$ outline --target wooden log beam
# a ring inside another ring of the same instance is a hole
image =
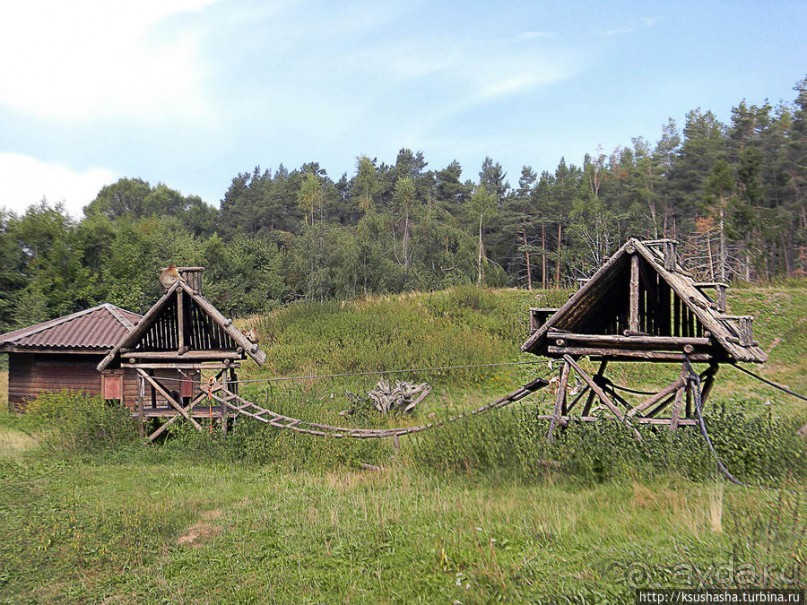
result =
[[[551,443],[553,439],[553,433],[555,426],[562,414],[562,410],[566,397],[566,387],[568,383],[569,369],[569,365],[567,361],[562,367],[557,396],[552,417],[548,431],[547,438],[547,442]]]
[[[667,397],[677,390],[686,385],[685,377],[681,375],[672,383],[640,404],[632,408],[628,413],[628,417],[633,417],[647,409],[655,405],[663,399]]]
[[[237,352],[222,350],[200,350],[198,351],[188,351],[181,355],[181,360],[194,361],[201,361],[208,360],[212,361],[223,360],[240,360],[241,356]],[[169,360],[179,359],[179,355],[177,351],[133,351],[124,353],[130,364],[138,361],[131,362],[131,359],[158,360],[164,359]]]
[[[639,320],[639,266],[640,258],[638,254],[634,253],[631,256],[630,290],[629,311],[629,329],[634,332],[638,332],[640,327]]]
[[[670,430],[673,430],[677,429],[680,423],[684,391],[689,389],[686,387],[681,387],[676,392],[672,410]]]
[[[645,414],[644,418],[652,418],[656,416],[660,412],[668,406],[673,400],[675,395],[674,393],[667,396],[667,397],[660,401],[658,405]]]
[[[696,346],[710,346],[714,344],[711,338],[701,337],[685,337],[638,335],[612,335],[582,334],[567,332],[560,332],[550,329],[547,334],[549,339],[560,339],[573,342],[578,342],[602,344],[614,344],[628,346],[664,347],[666,346],[680,348],[687,345]]]
[[[585,405],[582,411],[582,416],[587,416],[590,412],[596,394],[587,386],[590,391]],[[608,364],[608,359],[602,359],[599,366],[596,376],[601,378],[604,374]]]
[[[711,353],[697,352],[690,354],[671,352],[649,351],[615,348],[593,347],[548,346],[547,353],[562,357],[567,355],[590,356],[614,359],[636,359],[648,361],[669,362],[681,362],[687,359],[694,362],[706,362],[711,361],[715,358]]]
[[[184,311],[183,292],[181,288],[177,290],[177,316],[178,338],[178,351],[181,356],[185,347]]]
[[[608,409],[621,421],[632,430],[638,441],[642,440],[641,436],[636,429],[628,424],[627,418],[611,400],[599,385],[584,371],[579,366],[570,355],[564,355],[564,359],[589,386]]]
[[[171,417],[171,418],[155,430],[149,437],[149,440],[153,442],[155,440],[173,424],[178,418],[182,417],[182,414]],[[190,413],[195,406],[207,396],[207,393],[200,393],[191,401],[187,407],[183,408],[188,416],[194,423],[197,422],[191,418]],[[201,426],[199,425],[199,429],[201,433]]]
[[[130,364],[124,367],[129,367],[155,370],[164,369],[189,370],[209,370],[224,369],[232,367],[229,363],[200,362],[192,363],[140,363],[136,362],[135,364]]]
[[[587,384],[576,396],[572,401],[572,402],[565,406],[565,408],[563,411],[563,415],[567,415],[576,405],[581,399],[584,396],[590,392],[590,388]]]
[[[201,432],[203,430],[201,426],[172,396],[156,379],[144,371],[138,368],[138,373],[142,376],[151,384],[153,388],[163,396],[171,406],[175,408],[185,419],[192,423],[197,430]]]

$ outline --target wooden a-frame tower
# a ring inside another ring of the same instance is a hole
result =
[[[640,241],[631,238],[559,309],[530,309],[531,336],[521,347],[523,351],[562,361],[555,406],[550,419],[549,439],[555,427],[575,420],[584,422],[598,420],[595,410],[602,409],[626,423],[665,425],[674,428],[698,423],[694,403],[702,404],[707,400],[720,364],[742,362],[763,363],[767,358],[753,338],[752,317],[729,315],[726,306],[726,283],[699,283],[678,263],[675,240]],[[618,387],[607,378],[606,371],[610,361],[670,363],[680,364],[681,372],[674,381],[653,393],[642,393]],[[586,356],[600,364],[596,373],[585,372],[578,362]],[[582,381],[582,388],[572,396],[567,387],[573,374]],[[700,373],[694,373],[694,364],[708,364]]]
[[[201,267],[179,267],[180,278],[171,285],[127,335],[120,341],[97,366],[108,380],[121,373],[122,368],[134,368],[139,381],[136,414],[143,433],[146,418],[168,418],[148,437],[153,441],[178,419],[183,417],[201,432],[200,418],[220,419],[223,431],[227,426],[227,410],[225,406],[196,407],[206,399],[212,401],[211,392],[224,386],[237,394],[237,370],[247,355],[261,366],[266,358],[265,353],[216,309],[201,293]],[[201,381],[202,371],[211,375],[207,381]],[[145,405],[148,397],[151,406]]]

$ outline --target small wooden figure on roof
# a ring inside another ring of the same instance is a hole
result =
[[[177,267],[171,265],[162,271],[160,281],[166,291],[128,334],[98,363],[98,370],[108,376],[125,369],[136,371],[139,383],[136,413],[143,431],[145,419],[151,417],[169,419],[148,436],[153,441],[179,418],[184,418],[198,430],[202,430],[199,417],[220,418],[223,430],[227,427],[226,407],[196,407],[210,397],[210,392],[227,382],[230,391],[237,392],[237,370],[247,355],[261,366],[266,358],[265,353],[216,309],[201,293],[202,267]],[[210,375],[205,381],[202,377],[203,372]],[[146,408],[147,395],[152,403]]]
[[[550,424],[549,439],[556,425],[563,426],[572,420],[594,421],[594,405],[626,423],[666,425],[673,429],[679,426],[696,424],[700,406],[708,399],[720,363],[765,362],[767,357],[752,337],[752,317],[728,315],[726,304],[726,283],[696,283],[690,273],[677,262],[675,241],[666,239],[645,241],[630,238],[560,309],[530,309],[531,336],[521,347],[523,351],[562,361],[558,393]],[[663,362],[680,364],[681,372],[675,380],[654,393],[643,394],[616,386],[605,375],[609,361],[626,362]],[[577,362],[584,356],[600,363],[598,371],[589,375]],[[573,373],[582,380],[583,388],[571,398],[566,388]],[[696,374],[693,364],[709,364],[702,372]]]

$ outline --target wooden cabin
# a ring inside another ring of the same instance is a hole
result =
[[[720,363],[764,363],[768,358],[753,337],[752,317],[730,315],[726,306],[726,283],[700,283],[678,262],[675,241],[667,239],[644,241],[630,239],[558,309],[538,308],[530,310],[530,337],[521,347],[522,351],[562,361],[556,401],[548,436],[551,440],[554,427],[573,421],[596,421],[596,409],[605,410],[624,423],[667,425],[673,429],[681,425],[695,425],[712,388]],[[605,375],[609,362],[676,363],[681,370],[673,381],[655,392],[644,392],[617,385]],[[590,373],[578,362],[585,357],[600,364],[596,373]],[[582,389],[567,390],[570,378],[581,381]]]
[[[136,382],[136,396],[133,410],[142,427],[148,418],[169,419],[149,436],[153,440],[179,418],[184,418],[200,431],[201,427],[196,418],[208,417],[220,420],[223,428],[227,426],[226,408],[210,406],[210,390],[226,381],[232,391],[237,389],[237,369],[248,356],[261,366],[266,358],[265,353],[216,309],[201,293],[203,267],[180,267],[175,281],[160,280],[167,288],[165,293],[149,310],[131,331],[127,333],[97,365],[97,370],[106,377],[107,398],[116,399],[119,392],[130,392],[130,382]],[[207,399],[209,405],[198,405]]]
[[[135,326],[142,317],[137,314],[106,303],[89,309],[0,335],[0,353],[7,353],[9,358],[8,401],[10,410],[21,412],[25,410],[28,401],[35,399],[40,393],[67,389],[100,396],[104,391],[104,381],[96,366]],[[116,398],[134,403],[136,396],[134,380],[128,380],[126,389],[121,391]],[[135,374],[130,371],[129,378]]]

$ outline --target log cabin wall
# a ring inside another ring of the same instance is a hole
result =
[[[8,392],[9,411],[24,412],[29,402],[35,400],[42,392],[56,392],[67,390],[85,393],[94,396],[102,396],[102,374],[95,368],[104,355],[78,354],[9,353]],[[128,409],[136,410],[139,385],[136,370],[126,367],[123,371],[123,402]],[[154,373],[159,378],[173,379],[164,382],[169,390],[180,389],[180,383],[175,380],[180,377],[175,370],[159,370]],[[163,397],[157,394],[154,400],[157,406],[164,407],[168,404]],[[145,404],[148,408],[152,402],[150,389],[145,388]],[[198,377],[193,381],[192,390],[197,390],[199,382]]]
[[[101,395],[101,375],[95,368],[103,355],[73,355],[22,353],[9,353],[9,388],[9,409],[16,411],[24,411],[28,401],[34,400],[42,392],[56,392],[67,389],[86,393],[90,395]]]

